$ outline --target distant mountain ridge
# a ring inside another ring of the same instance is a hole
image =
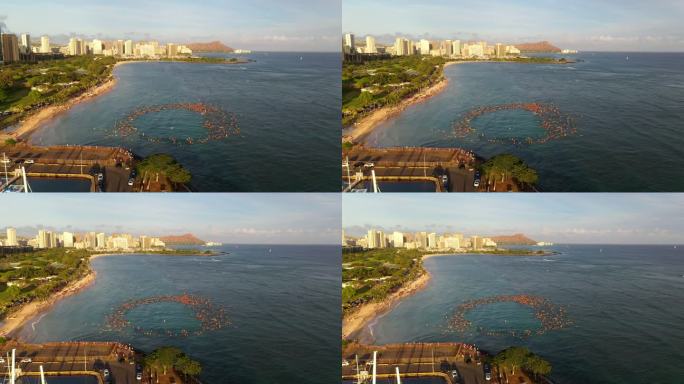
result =
[[[536,245],[537,243],[535,240],[531,239],[525,235],[518,233],[520,234],[496,236],[490,238],[499,245]]]
[[[172,235],[168,236],[160,237],[160,240],[164,242],[167,245],[204,245],[206,242],[198,238],[190,233],[180,235]]]
[[[222,52],[229,53],[234,51],[234,49],[226,45],[219,41],[211,41],[213,42],[201,43],[191,43],[186,45],[194,52]]]
[[[526,43],[518,44],[514,45],[522,52],[527,52],[531,53],[538,52],[561,52],[561,49],[555,46],[547,41],[540,41],[542,42]]]

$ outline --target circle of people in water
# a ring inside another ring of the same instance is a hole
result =
[[[230,325],[229,321],[224,309],[214,305],[207,299],[196,295],[182,294],[184,295],[166,296],[156,296],[130,300],[118,307],[111,315],[107,317],[106,323],[109,329],[114,330],[122,330],[131,327],[137,333],[149,336],[161,336],[178,337],[197,336],[203,334],[204,332],[217,330]],[[192,309],[195,317],[200,323],[199,329],[153,329],[141,327],[131,323],[126,317],[127,313],[136,308],[147,305],[159,303],[163,302],[178,303],[186,306]]]
[[[218,141],[226,138],[232,135],[239,135],[240,130],[237,118],[235,114],[224,111],[217,107],[211,105],[198,102],[199,103],[176,103],[147,106],[142,107],[135,110],[123,119],[117,122],[114,129],[113,135],[126,138],[134,135],[151,143],[168,143],[176,145],[184,145],[203,144],[213,141]],[[185,137],[177,137],[176,135],[162,136],[150,135],[140,131],[135,125],[135,121],[142,116],[152,113],[156,113],[170,110],[183,110],[197,113],[203,117],[203,121],[202,126],[206,129],[207,135],[201,138]]]
[[[528,111],[540,118],[540,127],[547,133],[542,137],[516,137],[502,138],[488,137],[483,133],[477,134],[480,138],[490,143],[501,144],[505,143],[516,144],[540,144],[572,135],[577,132],[576,124],[574,118],[564,113],[556,106],[552,104],[538,103],[512,103],[510,104],[505,104],[486,106],[482,106],[472,109],[464,114],[461,119],[453,123],[453,127],[456,137],[462,138],[476,131],[471,123],[475,119],[486,114],[507,110],[521,110]]]
[[[511,336],[521,338],[525,338],[535,335],[541,335],[549,331],[558,330],[569,327],[573,323],[568,317],[565,308],[555,304],[549,300],[539,296],[526,295],[504,295],[485,297],[466,301],[458,306],[448,322],[448,329],[455,332],[464,333],[472,329],[472,323],[465,317],[467,313],[481,306],[498,303],[511,302],[532,308],[534,311],[534,316],[540,321],[540,327],[536,329],[499,329],[497,330],[479,326],[476,329],[479,334],[489,336]]]

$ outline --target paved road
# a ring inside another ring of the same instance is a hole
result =
[[[128,186],[128,182],[130,175],[130,170],[120,167],[104,167],[104,183],[106,192],[132,192],[132,187]]]

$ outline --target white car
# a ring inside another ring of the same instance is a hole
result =
[[[27,159],[26,161],[25,159],[25,164],[33,164],[35,163],[34,159]]]
[[[342,365],[343,367],[348,366],[350,365],[349,361],[345,359],[343,360],[342,361]]]
[[[370,162],[369,163],[365,163],[364,166],[364,167],[369,168],[373,168],[375,166],[374,163]]]
[[[477,180],[474,180],[473,186],[477,188],[478,187],[480,186],[480,180],[476,179]]]
[[[31,363],[32,361],[32,359],[30,358],[24,358],[20,360],[20,363]]]
[[[136,375],[136,380],[141,381],[142,379],[142,372],[138,372]]]

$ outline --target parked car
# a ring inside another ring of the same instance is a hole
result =
[[[25,162],[27,164],[33,164],[35,163],[34,159],[26,159]]]

